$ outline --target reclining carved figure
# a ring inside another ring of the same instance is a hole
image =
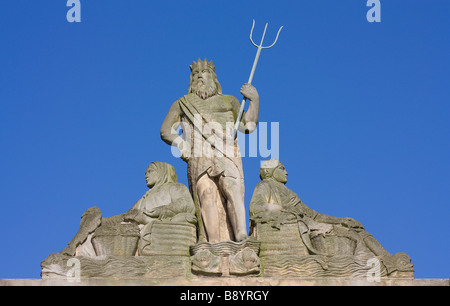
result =
[[[110,217],[102,218],[100,209],[96,207],[89,208],[82,216],[80,227],[78,232],[61,254],[72,256],[94,256],[99,255],[92,242],[92,238],[102,232],[106,232],[110,233],[115,231],[119,235],[130,234],[134,232],[139,232],[139,255],[145,255],[145,249],[150,242],[150,237],[152,225],[156,220],[177,222],[196,223],[195,210],[194,204],[191,196],[186,186],[177,182],[177,176],[174,168],[169,164],[157,161],[150,164],[147,168],[145,175],[146,181],[149,189],[133,206],[128,212],[118,215]]]
[[[251,232],[255,229],[258,223],[268,223],[275,230],[279,230],[283,224],[297,223],[302,241],[310,255],[319,255],[330,256],[341,255],[362,256],[366,258],[378,257],[386,267],[388,273],[399,269],[403,271],[412,269],[409,256],[403,252],[392,255],[386,251],[383,247],[371,234],[367,233],[361,223],[351,218],[340,218],[322,214],[306,206],[295,193],[285,186],[287,179],[287,172],[283,164],[275,158],[262,163],[260,171],[261,180],[255,188],[250,205]],[[338,242],[342,245],[334,246],[326,245]],[[334,237],[344,237],[348,239],[328,239]]]

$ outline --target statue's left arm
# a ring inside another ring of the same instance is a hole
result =
[[[315,217],[314,215],[313,220],[316,222],[329,224],[342,225],[349,228],[358,228],[362,229],[364,228],[360,222],[355,220],[351,218],[345,217],[343,218],[331,216],[313,211],[315,212]],[[307,208],[312,211],[314,210]]]
[[[257,91],[255,87],[250,84],[244,84],[241,88],[241,93],[249,102],[249,106],[247,112],[244,112],[241,122],[239,126],[239,130],[243,133],[249,133],[253,132],[256,128],[259,118],[259,96]],[[233,112],[236,119],[240,109],[240,103],[235,97],[232,102],[233,106]]]
[[[286,206],[286,209],[296,213],[303,214],[309,217],[315,221],[315,222],[331,224],[340,224],[350,228],[353,227],[363,228],[361,223],[351,218],[345,218],[335,217],[320,213],[310,208],[305,204],[301,201],[297,194],[290,190],[290,198]]]

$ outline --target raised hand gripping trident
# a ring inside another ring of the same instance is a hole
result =
[[[268,49],[272,47],[276,44],[279,35],[283,27],[283,26],[280,27],[277,34],[276,38],[272,45],[264,47],[263,46],[263,42],[267,28],[268,24],[266,23],[262,37],[260,45],[255,44],[255,43],[252,38],[253,31],[255,24],[255,20],[253,20],[253,23],[252,28],[250,34],[250,40],[254,46],[258,48],[253,65],[248,82],[248,84],[251,84],[253,79],[259,57],[262,49]],[[241,105],[239,113],[235,124],[234,131],[234,138],[238,137],[237,136],[237,133],[241,119],[243,114],[246,101],[246,98],[244,98],[241,103]]]

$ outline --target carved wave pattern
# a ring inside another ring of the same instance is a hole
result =
[[[96,259],[81,258],[82,277],[114,277],[120,275],[120,276],[131,277],[143,276],[147,271],[145,259],[138,257],[132,257],[132,256],[124,258],[125,257],[108,256],[103,259],[94,258]]]
[[[253,250],[257,255],[259,252],[260,242],[249,239],[242,242],[224,241],[216,243],[202,242],[195,245],[190,248],[191,255],[195,255],[198,252],[202,250],[208,250],[212,253],[218,256],[226,256],[233,255],[237,253],[245,248],[249,248]]]
[[[373,267],[367,264],[367,259],[350,256],[338,256],[330,257],[311,255],[304,256],[286,255],[280,255],[275,257],[265,257],[261,259],[264,269],[264,276],[284,276],[307,277],[339,277],[362,278],[366,278],[369,273],[373,273]],[[380,267],[380,277],[386,276],[387,274],[386,270],[382,264]]]

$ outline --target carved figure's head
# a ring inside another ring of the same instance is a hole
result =
[[[215,67],[212,61],[208,62],[205,58],[202,62],[199,58],[197,62],[193,62],[190,67],[191,73],[190,78],[190,82],[188,92],[190,93],[194,93],[202,99],[204,100],[217,94],[222,95],[222,90],[215,73]]]
[[[150,164],[147,168],[145,174],[147,185],[150,188],[166,183],[173,183],[177,182],[177,175],[175,170],[173,166],[167,163],[156,161]]]
[[[288,174],[283,164],[277,159],[271,159],[266,161],[265,161],[261,164],[260,173],[260,177],[262,180],[271,178],[275,180],[284,184],[286,184],[287,180],[287,176]]]

